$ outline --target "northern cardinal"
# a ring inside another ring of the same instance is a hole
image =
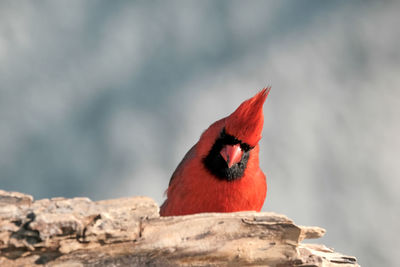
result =
[[[263,126],[263,114],[262,107],[270,91],[270,87],[263,89],[253,97],[245,101],[229,116],[217,121],[204,131],[199,140],[187,153],[172,175],[167,192],[167,198],[160,209],[160,216],[166,216],[183,215],[206,212],[224,212],[247,211],[251,210],[260,211],[265,199],[267,190],[266,177],[259,166],[259,143]]]

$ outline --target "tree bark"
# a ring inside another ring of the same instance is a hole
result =
[[[354,257],[342,255],[322,245],[300,243],[305,239],[322,237],[326,230],[319,227],[311,227],[299,226],[284,215],[266,212],[211,213],[171,217],[160,217],[158,205],[151,199],[146,197],[137,197],[116,199],[93,202],[87,198],[75,198],[71,199],[57,198],[34,201],[31,196],[19,193],[0,191],[0,266],[109,266],[262,266],[328,266],[353,267],[358,265]]]

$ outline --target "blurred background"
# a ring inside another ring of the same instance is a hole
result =
[[[264,108],[265,122],[261,150],[261,166],[267,175],[269,190],[263,210],[284,213],[299,224],[323,226],[328,233],[320,242],[341,252],[357,256],[362,266],[395,266],[399,249],[400,197],[400,138],[400,39],[399,1],[124,1],[0,1],[0,188],[28,193],[37,198],[87,196],[94,200],[146,194],[161,204],[171,174],[185,153],[212,122],[229,114],[243,101],[267,85],[273,86]]]

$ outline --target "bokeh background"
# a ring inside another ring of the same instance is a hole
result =
[[[321,241],[341,252],[357,256],[362,266],[396,266],[399,248],[400,198],[400,139],[400,29],[400,1],[67,1],[0,1],[0,188],[32,194],[35,198],[87,196],[95,200],[135,195],[147,195],[162,203],[170,175],[185,153],[212,122],[229,114],[243,101],[268,84],[273,87],[264,108],[265,122],[261,150],[261,167],[267,173],[269,190],[264,210],[285,213],[299,224],[323,226],[329,231]]]

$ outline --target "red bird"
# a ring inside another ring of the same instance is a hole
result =
[[[167,198],[160,209],[160,216],[166,216],[183,215],[206,212],[229,212],[255,210],[260,212],[265,199],[267,190],[266,177],[259,166],[259,143],[263,126],[263,113],[262,108],[271,88],[269,87],[262,90],[253,97],[245,101],[229,116],[213,123],[201,136],[199,140],[187,153],[172,175],[167,192]]]

